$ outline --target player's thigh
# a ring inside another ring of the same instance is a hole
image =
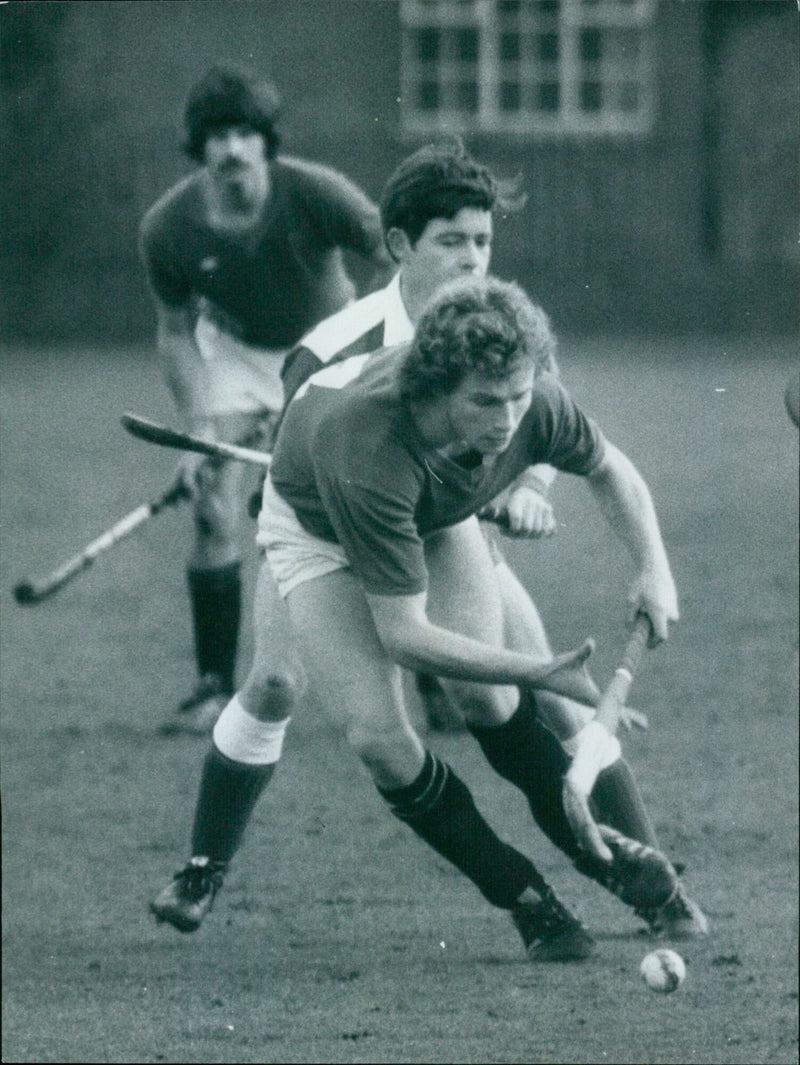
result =
[[[242,505],[243,480],[247,472],[243,463],[232,461],[212,461],[204,464],[198,474],[195,498],[195,508],[198,530],[201,535],[224,540],[232,539],[236,534],[244,513]],[[220,415],[215,418],[215,426],[218,438],[224,441],[234,441],[244,439],[255,430],[259,422],[258,414],[237,413]]]
[[[305,667],[318,697],[345,733],[349,742],[369,768],[378,784],[385,787],[402,786],[412,782],[421,769],[424,754],[421,742],[411,726],[404,703],[400,669],[387,655],[380,642],[362,588],[349,570],[340,569],[323,576],[301,583],[290,591],[287,601],[294,631],[300,645]]]
[[[496,646],[504,646],[504,608],[493,557],[476,518],[472,518],[426,540],[426,560],[429,575],[428,598],[428,616],[433,623],[476,640]],[[478,724],[498,723],[507,719],[516,707],[519,696],[515,686],[481,684],[442,678],[443,685],[461,707],[468,721]]]
[[[501,598],[503,610],[505,645],[510,649],[545,657],[552,654],[547,634],[538,609],[527,591],[504,559],[495,565],[495,575]]]
[[[496,575],[503,604],[505,643],[510,649],[544,658],[552,657],[552,650],[545,628],[538,610],[528,593],[506,562],[502,560],[496,564]],[[593,710],[541,688],[536,694],[536,705],[540,718],[561,740],[571,736],[592,718]]]
[[[240,699],[249,713],[262,720],[281,720],[293,713],[307,686],[306,676],[292,628],[287,605],[280,595],[267,563],[262,560],[256,583],[253,608],[254,649],[251,669],[240,693]]]
[[[425,555],[428,572],[428,616],[433,623],[476,639],[500,646],[503,641],[503,607],[492,558],[477,519],[471,518],[428,539],[425,543]]]

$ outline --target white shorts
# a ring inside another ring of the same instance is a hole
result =
[[[200,352],[208,367],[210,382],[209,413],[216,415],[256,412],[266,410],[278,413],[283,407],[283,386],[280,374],[287,349],[265,349],[248,345],[222,330],[211,320],[201,314],[195,328],[195,338]]]
[[[349,568],[347,557],[339,544],[317,538],[303,528],[291,507],[275,490],[268,475],[264,483],[262,505],[258,520],[257,544],[265,550],[268,565],[282,597],[286,598],[290,591],[302,583],[326,575],[339,569]]]

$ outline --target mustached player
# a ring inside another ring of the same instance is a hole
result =
[[[195,171],[164,194],[149,210],[141,223],[140,244],[157,316],[157,344],[167,382],[185,430],[210,439],[239,439],[253,432],[265,412],[278,413],[284,401],[280,372],[285,352],[318,321],[345,306],[355,295],[355,287],[343,264],[343,251],[354,251],[380,271],[387,266],[377,207],[344,175],[326,167],[278,154],[278,94],[270,81],[243,69],[223,66],[212,68],[192,89],[185,108],[186,152],[198,165]],[[182,461],[183,475],[194,501],[194,543],[187,566],[198,678],[196,687],[164,729],[208,732],[233,689],[241,604],[240,552],[238,542],[241,466],[237,463],[203,464],[195,454]]]

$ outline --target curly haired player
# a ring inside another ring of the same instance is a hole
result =
[[[197,169],[163,195],[147,212],[141,224],[141,250],[157,313],[157,340],[167,382],[186,430],[211,438],[230,439],[251,433],[266,411],[276,415],[284,404],[280,371],[285,353],[313,324],[352,301],[356,290],[343,265],[343,250],[357,252],[383,273],[389,265],[383,243],[377,207],[344,175],[327,167],[279,154],[279,98],[273,83],[244,68],[222,65],[211,68],[191,90],[185,107],[186,151]],[[233,689],[241,604],[240,555],[237,541],[241,467],[234,463],[200,467],[195,455],[183,461],[184,477],[194,496],[195,540],[187,568],[198,674],[198,686],[169,723],[168,729],[208,732]]]
[[[411,340],[416,320],[440,285],[459,276],[484,276],[490,267],[496,211],[514,211],[525,201],[516,182],[502,181],[466,151],[460,139],[451,137],[423,146],[401,161],[387,180],[380,199],[381,226],[389,253],[399,269],[386,287],[360,299],[320,323],[295,346],[286,358],[282,372],[287,402],[310,375],[331,362]],[[543,463],[526,470],[492,507],[494,514],[505,518],[509,534],[531,537],[552,535],[556,524],[548,493],[556,471]],[[549,654],[549,646],[541,619],[492,540],[503,590],[508,624],[524,624],[529,645]],[[463,716],[433,675],[420,672],[415,678],[427,724],[433,729],[457,731],[464,727]]]
[[[393,814],[473,881],[488,902],[509,911],[532,960],[582,959],[592,951],[593,941],[526,856],[502,841],[480,814],[464,781],[426,747],[407,717],[400,680],[400,666],[440,675],[464,708],[469,728],[495,771],[522,790],[537,821],[579,868],[634,908],[654,931],[701,935],[708,927],[668,860],[646,839],[633,840],[616,825],[603,831],[613,859],[607,863],[580,851],[561,806],[560,779],[569,758],[555,734],[575,749],[597,742],[595,729],[577,729],[570,711],[552,710],[548,730],[538,720],[537,701],[544,690],[594,704],[598,692],[581,666],[591,647],[554,659],[529,652],[505,626],[496,568],[475,516],[532,463],[543,462],[585,479],[613,528],[629,548],[637,570],[629,595],[631,609],[650,617],[654,643],[665,639],[678,610],[674,585],[648,488],[628,459],[612,445],[546,369],[556,344],[546,317],[517,287],[488,278],[469,278],[446,285],[421,316],[412,342],[336,363],[309,378],[286,409],[265,489],[258,538],[267,555],[255,607],[256,648],[249,680],[224,710],[214,730],[214,745],[205,763],[192,836],[192,858],[150,905],[155,916],[184,932],[195,930],[208,912],[254,807],[280,759],[289,716],[276,697],[272,633],[263,628],[276,606],[258,599],[278,586],[302,651],[302,664]],[[619,745],[610,739],[592,799],[603,823],[612,807],[651,834],[636,789],[621,787]],[[284,676],[288,680],[296,655],[288,651]],[[623,793],[633,806],[620,810]]]

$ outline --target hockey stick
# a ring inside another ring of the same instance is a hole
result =
[[[271,465],[271,454],[222,441],[208,441],[187,433],[177,431],[132,414],[126,413],[121,416],[122,426],[132,435],[144,441],[166,447],[197,452],[211,457],[241,461],[267,468]]]
[[[15,600],[22,605],[34,605],[49,597],[90,566],[100,555],[130,535],[139,527],[166,507],[173,506],[190,497],[191,493],[181,479],[177,481],[157,498],[134,509],[93,540],[82,550],[40,580],[19,582],[13,589]]]
[[[601,768],[606,745],[600,742],[591,745],[587,744],[579,749],[564,777],[563,790],[563,803],[566,815],[581,845],[592,854],[609,862],[612,856],[590,811],[589,798]],[[651,629],[649,617],[639,613],[619,664],[599,703],[595,717],[588,727],[593,728],[599,727],[610,737],[614,736],[624,712],[626,699],[649,638]],[[597,739],[602,740],[602,733]]]
[[[216,441],[208,441],[183,432],[179,432],[129,413],[124,413],[121,418],[122,426],[137,438],[166,447],[200,452],[209,456],[246,462],[269,469],[273,457],[268,453]],[[541,682],[563,669],[577,670],[593,650],[593,644],[588,640],[581,648],[555,656],[541,671],[537,680]],[[553,678],[551,682],[542,686],[582,701],[592,698],[593,683],[582,677],[565,676],[561,678]],[[502,525],[505,517],[495,519],[487,515],[486,520]]]
[[[98,557],[129,536],[143,524],[166,508],[190,499],[192,493],[180,477],[156,499],[137,507],[106,530],[84,548],[40,580],[19,582],[13,589],[14,598],[21,605],[34,605],[48,598],[89,567]],[[128,419],[138,427],[143,426],[171,434],[171,430],[162,430],[145,420],[126,415],[123,422]],[[257,440],[263,432],[260,425],[243,439],[243,443]],[[224,445],[228,448],[236,448],[248,452],[242,445]],[[147,439],[145,431],[150,432],[148,428],[137,433]],[[207,455],[216,456],[218,452],[205,450]],[[253,455],[263,456],[262,452],[252,451]]]

